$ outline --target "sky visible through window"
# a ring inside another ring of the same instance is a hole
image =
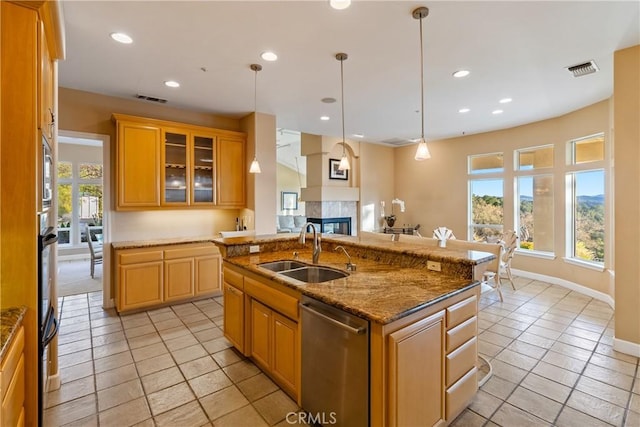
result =
[[[576,194],[583,196],[595,196],[604,194],[604,186],[603,171],[598,171],[580,172],[580,179],[576,183]],[[503,188],[501,180],[473,180],[472,194],[480,196],[487,195],[499,197],[503,197]],[[532,191],[533,187],[532,182],[532,178],[521,178],[521,183],[527,183],[527,185],[523,185],[520,191],[520,196],[526,196],[533,197]]]

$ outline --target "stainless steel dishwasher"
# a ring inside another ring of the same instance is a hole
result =
[[[354,427],[365,427],[369,425],[369,322],[363,319],[304,295],[301,302],[302,330],[302,348],[301,353],[302,365],[301,392],[303,410],[307,412],[309,424]]]

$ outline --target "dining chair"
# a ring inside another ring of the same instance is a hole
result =
[[[90,264],[90,273],[92,278],[94,278],[95,266],[97,264],[102,264],[103,260],[103,248],[102,244],[94,243],[92,240],[90,229],[87,223],[85,227],[85,232],[90,252],[91,257]]]
[[[518,235],[514,230],[510,230],[503,233],[501,240],[504,250],[500,259],[500,266],[498,276],[505,278],[510,282],[513,289],[516,290],[513,280],[513,277],[511,269],[511,264],[518,242]]]

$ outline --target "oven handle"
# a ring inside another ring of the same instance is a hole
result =
[[[47,316],[47,320],[43,336],[43,341],[42,346],[43,350],[53,339],[58,332],[59,326],[58,322],[53,311],[53,307],[50,307]]]

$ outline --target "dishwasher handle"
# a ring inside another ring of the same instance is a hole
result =
[[[322,318],[336,326],[349,332],[358,335],[364,334],[368,328],[365,326],[355,328],[331,317],[324,314],[314,309],[307,303],[302,303],[301,306],[302,309]]]

